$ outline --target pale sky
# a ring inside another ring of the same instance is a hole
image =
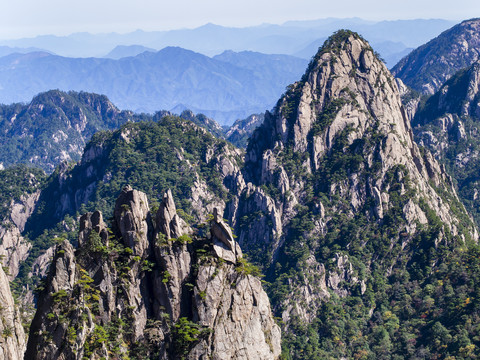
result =
[[[93,33],[116,32],[123,33],[140,29],[148,31],[198,27],[210,22],[220,25],[238,27],[257,25],[264,23],[279,24],[289,20],[310,20],[331,17],[345,18],[350,17],[358,17],[370,20],[388,20],[426,18],[441,18],[451,20],[461,20],[480,16],[480,0],[474,0],[337,0],[178,0],[1,0],[2,4],[0,11],[0,39],[14,39],[46,34],[67,35],[76,32],[88,32]]]

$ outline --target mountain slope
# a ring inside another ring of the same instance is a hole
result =
[[[248,183],[242,194],[236,215],[235,229],[243,251],[249,253],[257,263],[263,266],[271,285],[269,292],[276,315],[283,318],[285,334],[285,357],[290,358],[389,358],[395,356],[419,356],[423,352],[432,357],[442,354],[458,354],[457,340],[463,335],[457,326],[463,321],[452,321],[450,308],[439,304],[444,313],[427,313],[429,324],[439,322],[455,339],[445,348],[431,344],[427,334],[430,325],[421,321],[428,300],[421,289],[428,284],[437,284],[436,270],[451,266],[448,257],[458,259],[478,238],[475,226],[458,199],[449,178],[429,152],[422,152],[413,141],[412,129],[403,109],[395,80],[365,40],[351,31],[340,31],[327,40],[312,61],[301,81],[291,85],[272,113],[266,113],[264,122],[254,133],[247,148],[244,175]],[[419,295],[421,306],[408,312],[402,310],[412,301],[405,296],[412,292]],[[470,301],[475,288],[458,288],[461,301]],[[473,322],[478,317],[477,311],[465,310]],[[447,301],[443,292],[435,298],[443,304]],[[473,330],[468,336],[468,342],[476,342]],[[479,276],[472,274],[476,282]]]
[[[138,121],[143,117],[119,110],[104,96],[82,92],[78,93],[72,92],[67,93],[56,90],[36,95],[29,104],[0,105],[0,140],[3,144],[0,153],[0,162],[5,166],[21,163],[30,163],[50,173],[61,161],[77,161],[80,157],[87,142],[94,133],[100,130],[114,129],[128,121]]]
[[[28,256],[31,245],[22,235],[26,223],[29,217],[33,212],[46,176],[41,170],[30,168],[23,166],[16,166],[4,170],[0,170],[0,264],[7,273],[9,280],[13,280],[18,274],[20,266]]]
[[[480,92],[479,88],[480,80],[480,62],[476,61],[470,68],[458,72],[449,80],[431,97],[421,106],[413,120],[414,131],[419,143],[427,148],[441,161],[445,164],[447,169],[456,182],[459,190],[459,195],[478,223],[480,220],[478,192],[480,191],[479,163],[480,143],[479,135],[480,131]]]
[[[416,49],[394,66],[392,70],[393,75],[402,79],[405,84],[420,92],[427,94],[432,94],[437,91],[446,80],[461,69],[467,67],[480,58],[480,19],[470,19],[461,23],[444,32],[434,39]]]
[[[63,164],[47,179],[39,197],[35,209],[25,225],[25,231],[32,243],[30,255],[23,263],[16,281],[17,288],[32,287],[40,277],[29,275],[38,256],[63,238],[76,243],[76,218],[86,211],[101,210],[107,219],[113,214],[113,205],[118,195],[126,184],[131,184],[147,194],[153,206],[157,206],[165,190],[170,188],[178,202],[178,212],[191,223],[201,222],[216,207],[222,214],[231,198],[226,188],[242,187],[243,178],[239,177],[242,160],[240,151],[224,140],[218,139],[202,128],[189,121],[169,115],[150,121],[124,124],[119,130],[100,132],[95,135],[86,147],[82,158],[77,164]]]
[[[226,131],[225,136],[226,139],[236,146],[240,148],[246,148],[248,141],[256,128],[261,125],[264,120],[264,113],[260,114],[254,114],[242,120],[238,120]]]
[[[139,45],[133,45],[127,46],[123,45],[119,45],[112,49],[107,55],[103,56],[106,58],[115,59],[119,59],[125,57],[129,57],[136,56],[146,51],[152,52],[156,52],[157,50],[143,46]]]

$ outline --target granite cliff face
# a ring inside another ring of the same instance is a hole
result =
[[[392,177],[399,182],[408,175],[409,186],[416,195],[412,195],[412,202],[422,196],[428,206],[434,210],[454,235],[458,234],[458,219],[452,216],[449,205],[437,195],[435,188],[441,186],[450,186],[450,179],[429,153],[421,153],[413,140],[413,134],[400,100],[399,91],[395,81],[386,68],[376,57],[368,44],[353,33],[341,32],[331,38],[318,53],[301,81],[292,85],[290,89],[278,103],[274,114],[267,113],[264,124],[254,134],[247,150],[245,165],[245,179],[250,182],[245,192],[246,201],[242,202],[241,214],[253,213],[256,206],[262,213],[259,218],[249,222],[249,230],[242,232],[242,223],[238,222],[240,243],[247,248],[261,235],[249,236],[250,231],[268,221],[271,225],[271,231],[253,231],[258,234],[267,233],[263,239],[266,244],[273,244],[273,254],[282,243],[286,223],[298,214],[298,206],[312,201],[319,218],[317,227],[320,231],[325,221],[325,205],[319,193],[328,197],[336,195],[348,200],[347,211],[353,213],[368,209],[370,217],[380,223],[391,206],[390,197]],[[405,208],[404,212],[412,211],[422,213],[417,204]],[[415,232],[416,226],[413,222],[407,225],[409,232]],[[363,207],[369,197],[374,201],[367,209]],[[407,193],[406,182],[401,189],[402,194]],[[457,198],[452,188],[452,197]]]
[[[66,241],[58,247],[32,324],[25,359],[70,359],[86,357],[94,359],[119,357],[169,359],[187,358],[238,359],[276,359],[280,353],[280,330],[273,320],[268,299],[259,279],[250,274],[251,266],[245,260],[228,227],[221,218],[216,217],[210,221],[210,232],[202,236],[192,234],[192,229],[178,216],[170,190],[166,193],[156,213],[150,211],[147,198],[144,193],[125,187],[117,200],[111,230],[107,227],[100,212],[88,213],[81,217],[77,250]]]
[[[23,327],[21,321],[19,312],[14,302],[10,289],[8,277],[0,266],[0,360],[15,360],[22,359],[25,348],[25,336]]]
[[[474,62],[480,58],[480,19],[471,19],[462,22],[459,24],[444,32],[434,39],[414,50],[393,67],[392,74],[396,77],[402,79],[405,84],[420,92],[427,94],[434,94],[443,84],[447,80],[458,71],[469,66]]]
[[[379,295],[371,291],[378,286],[379,277],[387,277],[396,272],[408,272],[411,266],[421,266],[414,254],[424,247],[435,249],[440,245],[460,244],[477,239],[476,228],[458,199],[449,177],[428,151],[420,151],[414,142],[412,130],[401,101],[398,87],[393,77],[365,40],[350,31],[340,31],[328,39],[313,59],[301,81],[293,84],[279,101],[273,113],[267,113],[264,122],[254,133],[247,148],[244,172],[246,186],[241,194],[234,223],[240,246],[263,266],[268,280],[273,281],[270,293],[276,313],[283,318],[287,334],[294,333],[289,341],[294,345],[299,332],[298,323],[311,324],[320,317],[320,310],[325,303],[338,304],[355,294],[360,296],[370,310],[362,316],[365,322],[377,310],[375,301],[365,300]],[[292,345],[290,356],[300,356],[303,350]],[[337,356],[353,356],[345,350],[338,350]],[[430,233],[427,243],[420,241],[424,233]]]
[[[0,175],[2,183],[1,187],[0,222],[0,264],[8,269],[7,274],[9,280],[13,280],[17,275],[22,262],[28,257],[31,245],[22,235],[27,221],[33,212],[40,195],[40,188],[45,175],[42,172],[34,169],[29,169],[23,166],[19,166],[0,171]]]
[[[431,97],[421,106],[413,120],[414,132],[419,144],[424,146],[430,150],[436,158],[445,163],[450,174],[455,180],[459,190],[459,195],[479,224],[479,201],[478,194],[480,190],[478,172],[478,160],[480,152],[479,124],[480,118],[480,62],[476,61],[472,66],[457,73],[449,80]]]

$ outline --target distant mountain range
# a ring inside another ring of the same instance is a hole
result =
[[[288,22],[281,25],[268,24],[242,28],[233,28],[209,24],[193,29],[145,32],[140,30],[125,34],[110,33],[101,34],[78,33],[67,36],[58,36],[48,35],[22,39],[1,41],[0,44],[15,47],[35,47],[48,50],[60,55],[70,57],[103,57],[119,45],[125,46],[134,45],[159,50],[168,46],[178,46],[211,56],[221,53],[225,50],[242,51],[246,50],[272,54],[301,55],[309,60],[331,33],[339,29],[346,28],[356,31],[371,41],[372,45],[382,56],[386,60],[389,67],[396,64],[387,62],[393,54],[398,54],[406,49],[419,46],[455,24],[455,22],[437,19],[422,19],[372,22],[357,18],[340,19],[336,18],[328,18],[312,21],[298,21]],[[302,51],[316,41],[315,48],[311,51]],[[395,44],[393,48],[381,47],[384,42]],[[136,55],[140,52],[132,52],[126,56]]]
[[[179,113],[186,109],[212,117],[224,124],[231,124],[237,119],[272,108],[279,96],[283,93],[286,86],[300,76],[306,67],[307,60],[285,55],[268,55],[251,52],[237,53],[230,51],[211,58],[195,52],[176,47],[169,47],[157,52],[145,52],[134,57],[128,57],[117,60],[94,58],[68,58],[41,52],[22,54],[13,54],[0,58],[0,103],[28,102],[38,93],[52,89],[83,91],[106,94],[119,108],[151,113],[163,109]]]

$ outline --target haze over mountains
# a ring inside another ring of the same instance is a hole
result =
[[[271,54],[285,54],[294,55],[302,53],[308,60],[321,44],[316,47],[313,52],[306,53],[302,51],[315,41],[330,36],[332,32],[342,28],[347,28],[355,31],[370,39],[373,45],[388,41],[397,44],[396,51],[419,46],[455,24],[455,22],[438,19],[423,19],[373,22],[357,18],[340,19],[334,18],[329,18],[312,21],[290,21],[281,25],[265,24],[257,26],[241,28],[233,28],[210,24],[193,29],[184,29],[165,31],[146,32],[141,30],[125,34],[112,33],[102,34],[77,33],[67,36],[44,35],[33,38],[0,41],[0,45],[23,47],[35,46],[55,53],[59,55],[71,57],[103,57],[118,45],[139,45],[158,50],[168,46],[178,46],[210,56],[216,55],[226,50],[240,51],[247,50]],[[385,57],[389,54],[378,51]]]
[[[430,39],[454,23],[446,20],[416,20],[371,22],[356,18],[346,19],[331,18],[314,21],[300,21],[288,22],[282,25],[266,25],[244,28],[230,28],[209,24],[198,28],[157,32],[138,31],[126,34],[97,34],[79,33],[68,36],[40,36],[35,38],[1,41],[0,56],[0,103],[28,102],[38,93],[54,89],[92,92],[106,95],[121,109],[152,113],[162,109],[179,113],[186,109],[205,114],[223,124],[231,125],[234,121],[272,108],[287,86],[301,75],[311,57],[323,43],[327,36],[339,28],[352,28],[370,39],[373,47],[383,58],[389,67],[393,65],[416,46]]]

